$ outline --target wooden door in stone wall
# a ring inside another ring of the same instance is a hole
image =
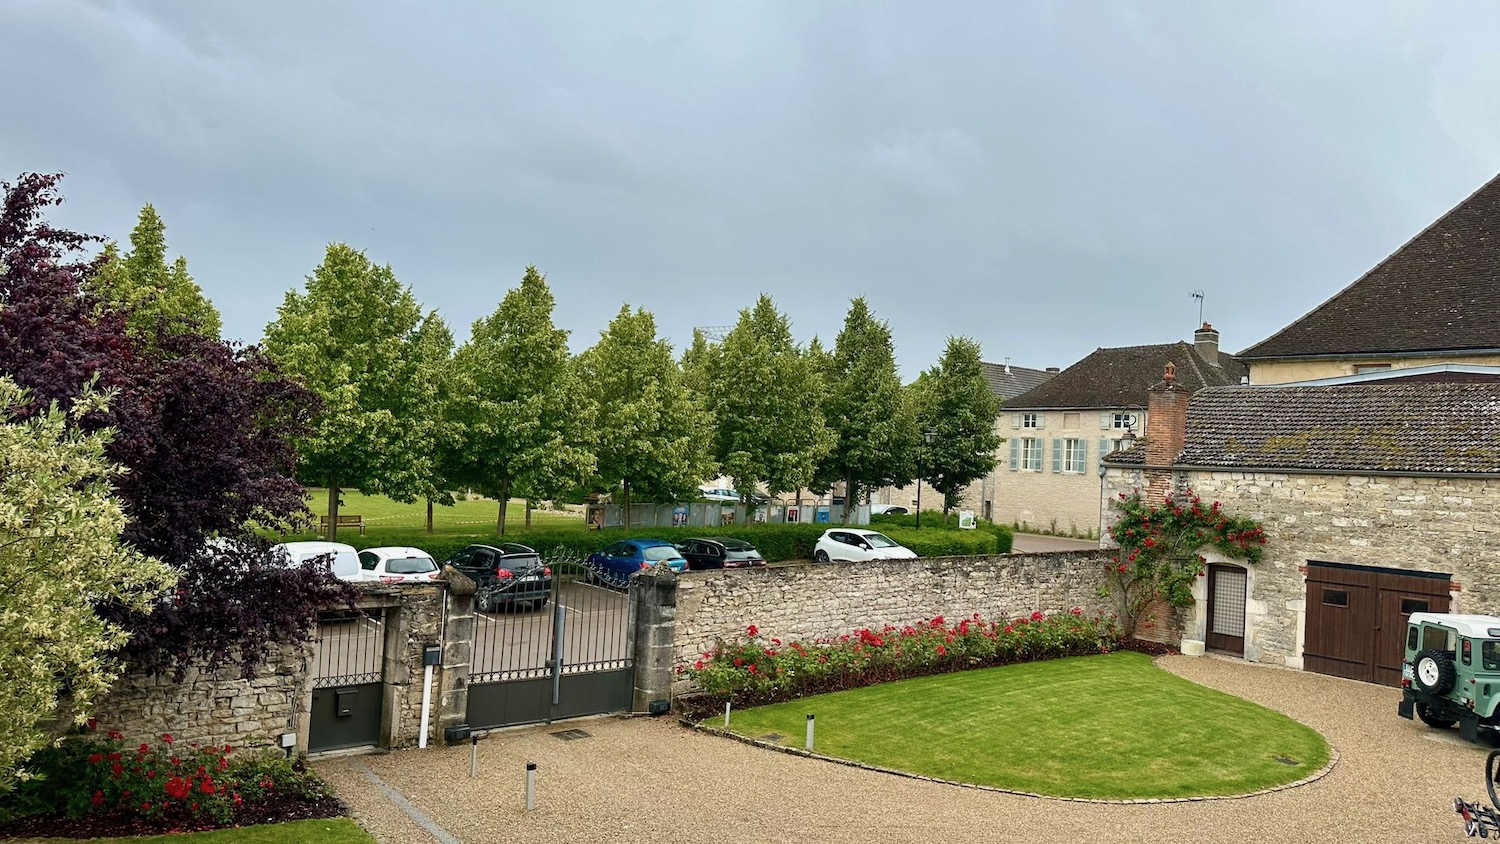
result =
[[[1304,668],[1314,672],[1389,685],[1399,685],[1406,617],[1417,611],[1445,612],[1449,609],[1449,574],[1314,561],[1308,562],[1304,656]]]
[[[1210,565],[1208,572],[1208,600],[1206,648],[1212,651],[1243,657],[1246,619],[1247,571],[1237,566]]]

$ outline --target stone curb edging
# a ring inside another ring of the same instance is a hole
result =
[[[1322,769],[1296,781],[1251,792],[1231,795],[1216,795],[1174,798],[1115,799],[1097,799],[1048,795],[944,779],[823,755],[792,747],[774,744],[684,719],[678,719],[681,725],[706,734],[728,738],[756,747],[826,762],[923,781],[977,790],[1053,801],[1109,805],[1136,805],[1186,803],[1247,799],[1308,785],[1328,775],[1339,762],[1339,751],[1329,743],[1329,760]]]

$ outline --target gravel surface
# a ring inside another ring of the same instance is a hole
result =
[[[1093,805],[1015,796],[925,782],[769,751],[687,730],[668,719],[589,719],[548,727],[496,733],[480,742],[480,779],[470,780],[468,746],[358,758],[462,842],[565,842],[610,841],[717,842],[1028,841],[1192,842],[1453,841],[1463,839],[1461,820],[1452,811],[1452,798],[1483,799],[1483,749],[1395,715],[1398,690],[1218,658],[1163,658],[1162,666],[1189,679],[1275,708],[1321,731],[1340,753],[1339,763],[1329,775],[1307,786],[1246,799],[1154,805]],[[385,842],[426,842],[434,840],[394,808],[346,759],[323,760],[316,765],[376,837]],[[538,762],[536,811],[523,812],[524,764]],[[547,733],[576,726],[593,736],[566,742]]]

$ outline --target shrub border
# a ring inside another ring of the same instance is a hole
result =
[[[1140,805],[1186,803],[1248,799],[1304,786],[1322,779],[1334,770],[1340,760],[1340,753],[1324,734],[1314,729],[1329,748],[1329,759],[1321,769],[1296,781],[1253,791],[1233,794],[1162,798],[1104,799],[1050,795],[927,776],[906,771],[820,754],[803,749],[770,743],[707,724],[707,719],[696,723],[684,717],[679,719],[680,725],[708,735],[731,739],[752,746],[787,754],[910,779],[989,792],[1053,801],[1107,805]],[[1161,657],[1152,659],[1154,665],[1160,665]]]

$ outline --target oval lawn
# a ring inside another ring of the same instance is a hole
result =
[[[1048,795],[1100,799],[1171,798],[1241,794],[1296,781],[1324,767],[1330,750],[1318,732],[1270,709],[1188,681],[1159,668],[1144,653],[1120,653],[1042,661],[898,681],[732,712],[730,729],[738,734],[800,749],[804,745],[807,714],[815,714],[815,753],[943,779]]]

